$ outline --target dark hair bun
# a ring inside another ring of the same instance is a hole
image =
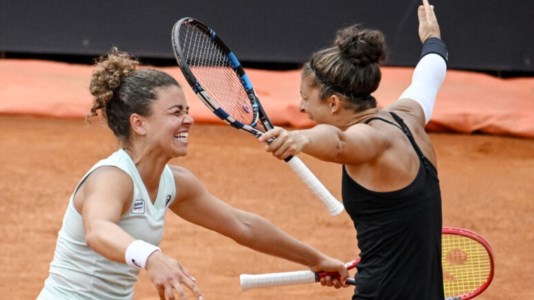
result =
[[[366,29],[359,25],[353,25],[338,31],[334,43],[337,46],[343,57],[356,66],[365,66],[371,64],[378,64],[384,62],[387,56],[387,53],[384,35],[379,30]]]

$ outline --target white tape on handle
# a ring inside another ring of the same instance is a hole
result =
[[[335,216],[341,213],[344,209],[343,204],[334,197],[324,186],[317,178],[309,169],[299,158],[295,156],[287,162],[293,170],[301,179],[312,191],[326,207],[330,215]]]
[[[240,285],[242,290],[244,290],[262,287],[280,286],[287,285],[294,285],[299,284],[312,283],[316,282],[316,274],[311,271],[295,271],[291,272],[269,273],[252,275],[250,274],[240,274]]]

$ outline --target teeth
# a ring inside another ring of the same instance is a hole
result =
[[[181,133],[180,133],[174,136],[176,137],[176,138],[187,139],[188,135],[188,133],[187,132],[183,132]]]

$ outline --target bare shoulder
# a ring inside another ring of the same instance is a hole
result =
[[[175,182],[177,189],[177,198],[184,197],[189,197],[196,193],[203,192],[204,188],[200,180],[193,172],[188,169],[184,167],[173,165],[169,165],[173,174]],[[188,188],[182,188],[186,186]]]
[[[133,195],[133,182],[131,178],[127,173],[115,166],[101,166],[89,174],[81,184],[74,197],[74,203],[78,212],[82,212],[83,206],[88,205],[95,207],[100,207],[115,208],[117,212],[116,217],[120,216],[120,211],[124,212],[129,207],[129,203]]]
[[[432,145],[431,140],[427,133],[425,129],[425,123],[423,113],[421,109],[420,116],[416,110],[406,110],[402,102],[398,108],[399,109],[388,109],[389,112],[393,112],[397,114],[403,121],[408,127],[414,137],[416,142],[423,152],[427,158],[428,158],[435,164],[436,159],[434,149]],[[408,107],[411,103],[415,103],[416,108],[420,108],[418,104],[414,101],[409,99],[398,100],[404,102]]]
[[[425,120],[424,112],[419,103],[412,99],[407,98],[403,98],[396,101],[390,105],[383,109],[388,112],[393,112],[403,116],[403,120],[404,118],[407,123],[417,123],[424,126]]]
[[[175,165],[169,165],[170,168],[175,178],[181,178],[186,177],[195,176],[191,171],[184,167]]]
[[[102,189],[105,190],[111,188],[114,190],[119,189],[133,189],[133,183],[131,177],[124,171],[117,167],[113,166],[102,166],[97,168],[86,177],[85,181],[81,184],[90,188]]]
[[[184,186],[182,185],[198,184],[201,182],[200,181],[196,175],[191,171],[188,169],[184,167],[175,165],[169,165],[173,174],[176,184],[179,185]]]

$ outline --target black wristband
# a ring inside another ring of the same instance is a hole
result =
[[[440,55],[447,63],[448,59],[448,53],[447,48],[445,44],[441,39],[434,37],[429,37],[431,38],[427,38],[423,44],[421,55],[421,58],[426,55],[432,53],[434,53]]]

